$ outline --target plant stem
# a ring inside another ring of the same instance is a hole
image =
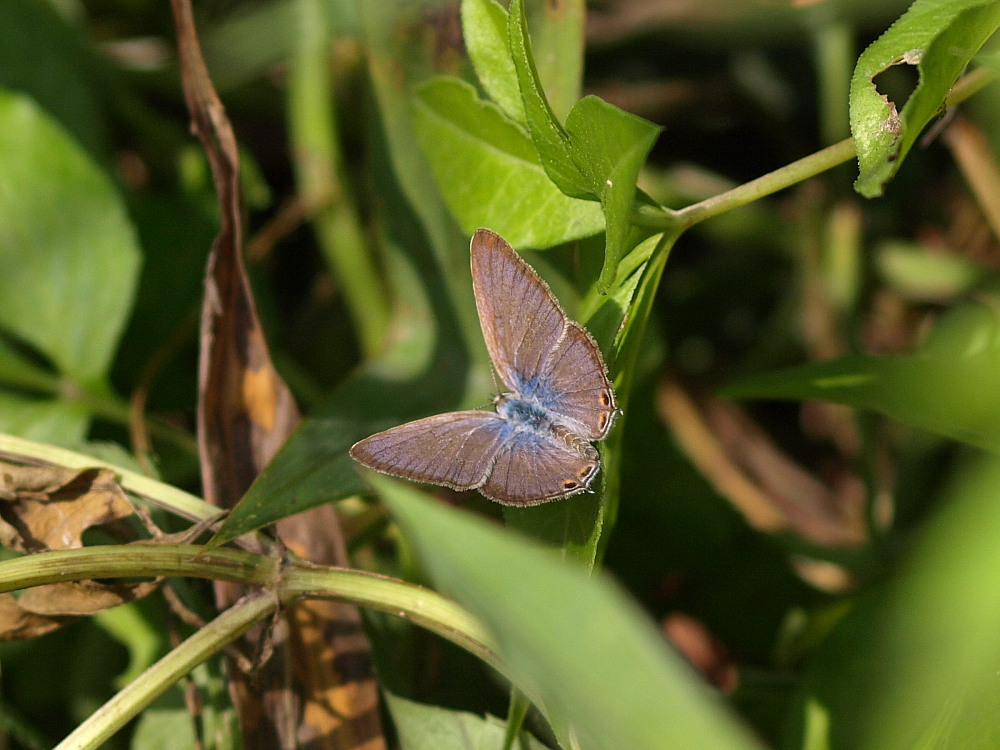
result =
[[[854,139],[848,138],[735,188],[679,210],[675,212],[685,229],[706,219],[752,202],[760,198],[796,184],[847,161],[855,156]]]
[[[6,560],[0,563],[0,593],[54,583],[104,578],[182,576],[221,580],[260,585],[272,583],[277,578],[278,562],[273,558],[230,548],[207,549],[199,545],[164,544],[152,542],[122,545],[104,545],[75,549],[49,551]]]
[[[203,627],[158,661],[91,715],[58,745],[56,750],[88,750],[99,746],[184,675],[244,633],[253,625],[274,612],[279,604],[277,598],[265,591],[244,598]]]
[[[285,570],[283,585],[283,597],[334,598],[404,618],[441,636],[468,651],[503,673],[507,672],[496,653],[497,647],[492,636],[479,621],[453,601],[432,590],[402,581],[362,571],[331,568],[308,567],[294,564]]]
[[[390,315],[390,306],[366,243],[357,209],[342,175],[342,162],[333,103],[330,70],[330,37],[326,3],[321,0],[297,0],[298,32],[289,81],[288,110],[291,149],[300,198],[312,212],[312,222],[320,249],[337,278],[341,292],[354,323],[363,353],[369,358],[379,352]]]
[[[503,672],[492,636],[476,619],[454,602],[431,590],[403,581],[359,570],[317,566],[297,561],[282,563],[271,557],[229,548],[208,549],[199,545],[151,543],[141,544],[107,545],[78,549],[49,551],[0,562],[0,593],[54,583],[104,578],[181,576],[230,581],[264,587],[272,598],[287,604],[301,598],[328,598],[378,610],[407,619],[453,642]]]

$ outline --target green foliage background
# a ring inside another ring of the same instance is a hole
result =
[[[527,723],[538,736],[595,747],[784,747],[795,748],[992,747],[998,734],[996,539],[1000,538],[998,243],[951,153],[940,141],[919,142],[962,69],[995,69],[988,41],[1000,20],[995,2],[919,2],[883,36],[906,4],[823,1],[803,8],[709,0],[684,16],[629,22],[640,3],[525,3],[525,13],[490,2],[274,0],[200,3],[196,9],[207,61],[241,143],[251,273],[272,353],[308,416],[223,531],[230,537],[324,501],[341,500],[357,566],[441,588],[496,635],[507,675],[546,712]],[[164,482],[198,492],[194,421],[198,310],[203,266],[217,223],[208,166],[188,132],[167,4],[149,2],[4,0],[0,5],[0,431],[157,474]],[[499,230],[546,278],[571,315],[589,325],[610,363],[625,415],[604,446],[601,491],[531,510],[503,512],[474,496],[462,504],[582,560],[581,570],[553,561],[553,554],[388,481],[367,484],[345,453],[354,440],[405,419],[488,403],[494,386],[471,295],[467,242],[478,225]],[[663,415],[665,379],[740,398],[787,455],[828,486],[857,480],[869,534],[864,544],[842,549],[752,528],[681,451]],[[50,747],[168,648],[163,606],[144,601],[30,642],[0,645],[0,726],[14,746]],[[461,736],[498,737],[507,687],[474,657],[412,626],[373,611],[367,619],[389,710],[405,747],[460,747]],[[654,628],[678,612],[699,620],[737,670],[737,687],[720,701],[667,649]],[[191,746],[194,731],[175,687],[112,743],[119,747]],[[229,717],[217,662],[193,673],[206,699],[205,735],[228,738]],[[808,432],[809,400],[846,403],[857,446]],[[962,103],[960,113],[999,152],[995,85]],[[847,135],[852,125],[861,166],[807,160]],[[129,399],[145,396],[152,451],[129,433]],[[833,565],[848,584],[824,589],[803,570],[803,558]],[[759,175],[776,175],[760,192],[712,204]],[[818,300],[832,329],[819,338],[810,326]],[[820,362],[818,342],[839,341],[842,356]],[[285,230],[270,222],[277,215],[305,217]],[[197,609],[207,592],[192,583],[186,592]],[[914,64],[885,67],[917,48]],[[883,93],[905,105],[889,113]]]

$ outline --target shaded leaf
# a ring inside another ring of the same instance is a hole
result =
[[[900,167],[908,152],[927,123],[941,112],[949,90],[969,62],[1000,25],[1000,5],[990,0],[916,0],[910,8],[877,40],[864,51],[858,60],[851,83],[850,102],[850,118],[860,169],[855,189],[867,198],[881,195],[887,183]],[[886,96],[879,93],[874,78],[889,67],[898,64],[915,65],[921,79],[901,110]]]
[[[722,395],[738,398],[762,398],[831,401],[873,410],[930,431],[993,451],[1000,451],[1000,305],[994,295],[983,296],[978,300],[963,304],[948,312],[937,324],[931,336],[917,353],[879,356],[854,355],[743,379],[725,388]]]
[[[78,402],[29,397],[20,392],[0,392],[0,431],[39,442],[50,442],[59,444],[78,445],[84,441],[90,421],[90,414],[86,405]]]
[[[386,692],[387,702],[403,750],[469,750],[473,748],[502,748],[507,724],[503,720],[489,715],[479,716],[472,713],[423,704]],[[518,750],[543,750],[546,746],[523,731],[514,747]]]
[[[660,130],[652,123],[613,106],[594,96],[587,96],[575,104],[567,119],[566,127],[571,139],[571,155],[581,173],[585,175],[594,194],[599,198],[606,220],[606,249],[605,260],[598,283],[598,290],[605,292],[611,287],[616,275],[618,263],[627,251],[633,204],[636,194],[636,182]]]

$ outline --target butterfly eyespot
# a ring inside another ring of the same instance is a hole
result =
[[[602,393],[599,398],[600,404],[605,407],[610,406],[611,402],[610,395],[607,393]]]
[[[565,490],[569,490],[574,489],[580,486],[580,484],[578,481],[571,479],[565,479],[562,484]]]

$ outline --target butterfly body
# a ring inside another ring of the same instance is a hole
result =
[[[618,411],[613,390],[599,348],[584,328],[567,317],[546,284],[498,234],[480,228],[471,241],[473,286],[484,338],[497,374],[509,390],[494,400],[496,412],[472,411],[450,412],[410,422],[366,438],[353,446],[350,454],[361,463],[380,472],[461,490],[478,489],[484,496],[506,505],[534,505],[586,491],[600,469],[599,454],[590,442],[606,438]]]
[[[558,416],[553,414],[536,399],[526,399],[516,394],[506,393],[497,397],[494,401],[498,415],[510,423],[514,431],[532,432],[565,443],[585,457],[596,459],[598,454],[591,444],[578,436],[568,427],[558,422]]]

